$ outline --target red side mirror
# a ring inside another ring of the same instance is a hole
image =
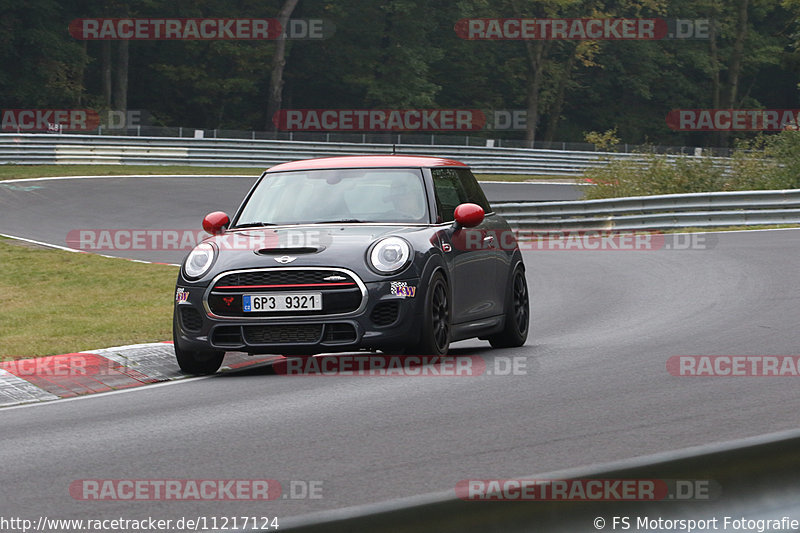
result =
[[[483,220],[485,214],[483,208],[476,204],[470,203],[465,203],[457,206],[454,211],[455,220],[460,226],[468,228],[479,225]]]
[[[230,222],[230,220],[227,214],[220,211],[207,214],[204,218],[202,224],[204,231],[212,235],[218,235],[222,234]]]

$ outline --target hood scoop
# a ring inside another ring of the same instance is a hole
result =
[[[295,254],[306,254],[317,253],[325,249],[322,247],[278,247],[276,248],[265,248],[254,251],[256,254],[270,256],[279,256]]]

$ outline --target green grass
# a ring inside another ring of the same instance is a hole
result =
[[[60,354],[127,344],[164,341],[171,338],[172,302],[177,271],[174,267],[144,264],[89,254],[75,253],[32,246],[19,241],[0,238],[0,261],[3,273],[0,284],[0,360]],[[258,175],[261,169],[174,166],[95,165],[0,165],[0,180],[57,176],[153,174],[225,174]],[[480,179],[495,181],[518,181],[564,178],[536,176],[496,175],[479,175]]]
[[[149,175],[190,174],[208,175],[229,174],[259,176],[264,169],[255,168],[178,166],[136,165],[25,165],[5,164],[0,166],[0,180],[62,176],[101,175]]]
[[[127,344],[171,340],[172,304],[177,271],[175,267],[137,263],[121,259],[35,247],[16,241],[0,238],[0,262],[3,272],[0,282],[0,360],[68,353]]]
[[[586,194],[586,199],[614,198],[647,195],[678,194],[702,192],[795,189],[800,187],[800,131],[784,131],[774,135],[760,135],[751,140],[738,143],[731,156],[722,165],[722,160],[684,155],[668,159],[662,155],[651,153],[641,153],[636,161],[629,159],[610,160],[604,165],[589,169],[583,174],[596,185],[588,188]]]

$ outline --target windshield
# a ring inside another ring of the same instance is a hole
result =
[[[377,169],[344,169],[297,171],[267,174],[250,196],[235,223],[235,227],[266,225],[351,222],[398,223],[428,223],[429,219],[426,196],[420,169]]]

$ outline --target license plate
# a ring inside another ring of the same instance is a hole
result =
[[[243,312],[250,312],[284,311],[303,310],[322,310],[322,293],[318,292],[292,293],[280,292],[282,293],[265,293],[243,296]]]

